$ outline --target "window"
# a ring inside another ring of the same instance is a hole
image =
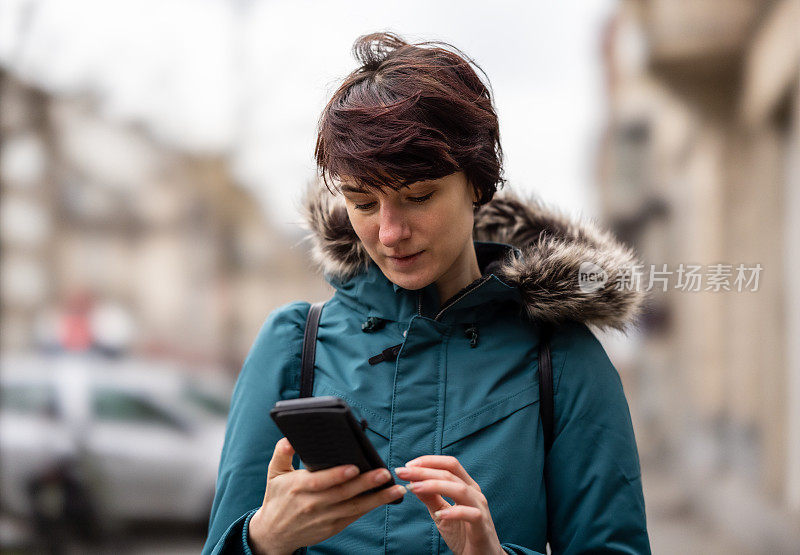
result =
[[[222,417],[227,417],[229,406],[227,402],[220,397],[202,390],[195,385],[190,384],[186,386],[183,392],[182,397],[190,404],[213,416]]]
[[[43,416],[57,416],[55,393],[53,387],[46,384],[10,384],[3,386],[0,390],[0,409],[20,414]]]
[[[182,428],[181,423],[173,416],[142,396],[118,390],[98,388],[93,392],[92,407],[95,418],[102,421],[114,421],[131,423],[160,425],[178,428]]]

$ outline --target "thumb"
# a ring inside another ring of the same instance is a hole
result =
[[[439,493],[418,493],[417,495],[418,499],[424,503],[429,511],[431,517],[435,520],[434,513],[439,510],[451,507],[452,505],[445,500]]]
[[[276,444],[272,457],[268,466],[268,480],[276,476],[290,472],[294,470],[292,463],[292,458],[295,452],[287,438],[283,436]]]

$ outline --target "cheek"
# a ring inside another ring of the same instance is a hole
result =
[[[447,217],[438,220],[438,231],[442,237],[446,237],[447,242],[451,244],[457,244],[463,242],[467,237],[472,235],[472,231],[474,223],[474,217],[471,209],[467,212],[454,210],[449,212]]]
[[[381,250],[378,245],[380,228],[371,218],[356,218],[351,219],[351,224],[360,241],[370,257],[376,260]]]
[[[353,214],[348,209],[348,215],[351,226],[360,240],[365,243],[369,242],[370,231],[370,225],[368,220]]]

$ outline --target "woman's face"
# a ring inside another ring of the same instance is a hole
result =
[[[440,283],[440,294],[443,290],[441,283],[449,284],[444,289],[456,291],[474,279],[475,256],[472,238],[474,220],[473,204],[478,198],[462,171],[441,178],[417,182],[398,191],[387,188],[383,192],[361,191],[351,184],[343,184],[342,188],[351,224],[372,259],[390,281],[405,289],[416,290],[435,282]]]

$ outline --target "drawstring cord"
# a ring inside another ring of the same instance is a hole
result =
[[[374,365],[384,361],[390,361],[396,359],[402,344],[403,343],[386,348],[380,353],[369,358],[368,361],[371,365]],[[385,327],[386,321],[385,319],[378,317],[369,317],[362,323],[361,328],[362,332],[367,333],[371,333],[379,330]]]
[[[363,322],[361,326],[362,332],[369,333],[382,329],[385,326],[386,320],[378,317],[368,317],[365,322]]]
[[[464,332],[464,336],[470,338],[470,348],[476,348],[478,341],[478,329],[476,323],[466,324]]]
[[[369,364],[374,365],[384,361],[392,361],[396,360],[398,354],[402,346],[402,343],[387,348],[380,353],[368,359]]]

